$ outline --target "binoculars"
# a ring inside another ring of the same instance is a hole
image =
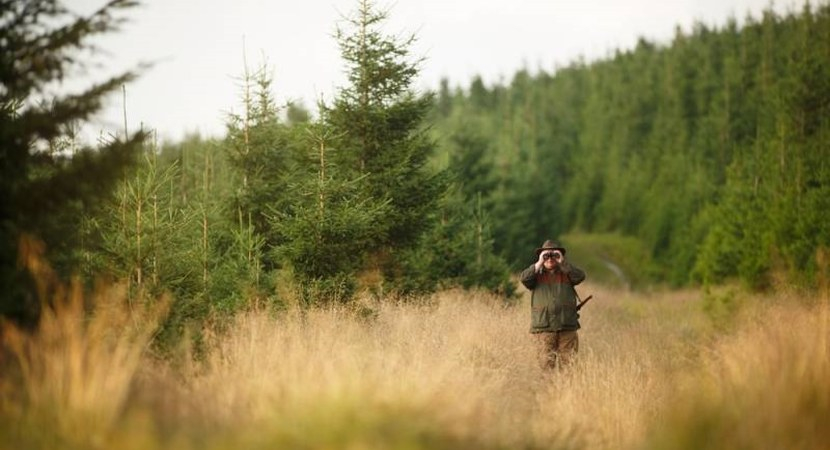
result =
[[[560,260],[562,256],[561,252],[555,251],[554,252],[546,253],[543,257],[544,260],[552,259],[556,260]]]

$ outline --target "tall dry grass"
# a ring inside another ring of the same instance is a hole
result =
[[[648,442],[651,448],[697,449],[702,448],[755,448],[830,449],[830,330],[830,304],[826,295],[817,301],[813,298],[782,298],[749,311],[737,329],[721,338],[701,355],[698,369],[679,376],[678,388],[664,407],[669,418],[655,427],[655,437]]]
[[[119,285],[100,286],[88,295],[77,280],[67,286],[59,281],[43,257],[43,244],[25,235],[21,241],[20,262],[33,275],[36,289],[43,301],[39,322],[34,330],[24,330],[10,323],[0,321],[0,413],[4,418],[0,431],[2,446],[10,448],[40,447],[52,448],[102,442],[113,429],[126,406],[131,386],[154,333],[167,309],[167,301],[137,302],[129,300],[124,287]]]
[[[80,331],[49,338],[62,318],[44,325],[36,336],[3,338],[21,368],[21,379],[3,373],[2,430],[14,432],[13,448],[54,448],[56,443],[85,448],[263,449],[268,448],[511,448],[698,448],[701,441],[708,448],[820,448],[829,441],[821,426],[828,413],[828,307],[751,298],[745,310],[726,331],[703,312],[698,291],[624,295],[588,285],[580,290],[596,297],[583,311],[579,360],[572,368],[548,374],[537,365],[530,336],[527,297],[511,308],[486,295],[459,291],[445,292],[421,304],[372,304],[374,315],[357,314],[353,308],[334,307],[276,314],[258,310],[239,314],[231,325],[206,332],[206,352],[197,362],[185,351],[177,358],[159,359],[143,354],[148,334],[124,334],[131,319],[112,319],[100,334],[89,323]],[[37,436],[35,426],[66,422]],[[33,360],[50,370],[22,369]],[[14,396],[9,388],[24,387],[28,396]],[[53,418],[42,405],[54,405]],[[751,433],[752,427],[763,427],[763,433]]]
[[[232,430],[248,427],[265,431],[262,435],[284,444],[315,443],[311,446],[328,447],[342,441],[371,446],[371,442],[410,440],[423,435],[435,445],[453,446],[459,442],[492,443],[517,442],[512,420],[530,400],[525,384],[541,375],[533,365],[524,325],[512,311],[505,311],[498,302],[470,294],[448,293],[426,305],[378,305],[375,317],[360,318],[348,309],[336,308],[313,310],[275,319],[261,312],[240,315],[228,334],[215,339],[205,365],[187,383],[192,397],[201,399],[198,410],[224,411],[219,419],[222,426]],[[386,435],[391,429],[401,436]]]
[[[201,373],[189,378],[188,384],[192,398],[202,399],[197,410],[222,411],[222,426],[234,430],[247,426],[270,431],[275,439],[316,440],[324,447],[346,438],[365,444],[377,438],[373,433],[382,431],[385,421],[401,420],[423,426],[447,442],[509,448],[615,448],[639,443],[669,387],[667,374],[676,358],[664,357],[665,340],[674,340],[675,356],[689,358],[694,342],[687,339],[690,326],[676,327],[655,316],[691,306],[685,299],[671,300],[678,305],[667,306],[660,302],[641,305],[636,299],[597,290],[596,299],[585,311],[580,363],[567,370],[550,374],[539,368],[528,329],[528,309],[526,302],[508,309],[492,298],[461,292],[444,292],[427,305],[378,305],[378,315],[370,320],[357,319],[348,309],[315,310],[288,318],[275,319],[259,312],[241,315],[229,334],[218,338]],[[366,434],[326,430],[354,422],[367,425]],[[293,435],[295,429],[319,431]]]
[[[152,306],[140,305],[128,306],[123,287],[99,288],[88,300],[78,283],[73,283],[69,289],[60,288],[53,292],[53,304],[43,309],[38,326],[33,333],[5,323],[1,332],[4,355],[1,409],[4,415],[15,420],[15,426],[6,429],[11,438],[26,441],[31,437],[48,447],[60,441],[68,445],[90,442],[102,442],[115,425],[126,405],[132,383],[166,306],[162,301]],[[90,311],[85,309],[86,299],[96,306]]]

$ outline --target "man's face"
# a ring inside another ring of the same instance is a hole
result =
[[[561,259],[561,252],[557,251],[547,251],[543,254],[544,268],[551,269],[556,266]]]

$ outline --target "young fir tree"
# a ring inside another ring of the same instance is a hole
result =
[[[253,262],[261,261],[255,272],[280,273],[283,281],[290,281],[278,289],[284,294],[290,291],[289,284],[296,288],[295,293],[302,303],[306,305],[330,301],[341,302],[350,299],[355,290],[354,275],[362,266],[368,242],[378,240],[376,224],[386,203],[372,204],[362,188],[362,178],[351,181],[339,171],[340,167],[332,161],[338,150],[332,143],[336,141],[334,131],[322,120],[310,124],[308,112],[298,105],[288,105],[285,112],[287,123],[280,121],[280,110],[271,93],[272,81],[264,65],[252,73],[246,69],[242,82],[242,101],[245,113],[230,115],[225,146],[229,162],[237,177],[232,207],[241,232],[239,242],[249,242]]]
[[[279,116],[280,111],[272,92],[272,79],[268,72],[268,64],[263,64],[253,71],[248,70],[247,63],[240,83],[243,112],[229,115],[225,147],[228,160],[236,175],[236,184],[233,214],[241,226],[248,224],[271,245],[277,245],[280,239],[271,232],[267,216],[269,209],[282,210],[289,199],[285,194],[294,175],[292,168],[296,163],[298,151],[295,147],[290,128],[282,123]],[[265,260],[265,268],[273,268],[277,262]]]
[[[94,151],[88,148],[71,148],[73,154],[61,150],[56,144],[71,133],[76,124],[87,119],[101,107],[104,97],[134,78],[134,73],[125,73],[96,84],[82,92],[54,97],[46,89],[63,81],[67,75],[81,67],[80,55],[92,48],[88,40],[97,35],[117,30],[122,20],[117,13],[138,3],[131,0],[111,0],[90,16],[80,17],[73,14],[58,0],[0,0],[0,153],[0,286],[3,292],[0,314],[20,320],[32,320],[38,315],[39,304],[18,265],[18,244],[23,236],[33,236],[45,244],[47,256],[60,272],[70,272],[77,258],[80,240],[77,235],[83,213],[90,210],[121,176],[123,167],[132,162],[143,137],[141,133],[114,140]]]
[[[270,206],[270,225],[274,235],[279,237],[272,249],[276,260],[280,261],[284,269],[292,274],[299,300],[305,305],[349,301],[353,296],[357,286],[355,276],[365,263],[366,249],[382,238],[383,230],[376,225],[389,213],[388,202],[379,202],[369,197],[363,187],[364,178],[350,180],[342,174],[342,168],[335,161],[340,149],[331,146],[336,136],[323,117],[316,123],[302,127],[305,132],[301,141],[307,150],[306,159],[293,169],[297,176],[284,193],[290,200],[278,206]]]
[[[372,264],[381,267],[388,278],[395,279],[394,273],[400,269],[390,256],[401,250],[415,246],[420,236],[434,223],[436,203],[445,189],[442,175],[430,171],[427,165],[435,146],[426,131],[423,122],[432,104],[432,95],[417,96],[410,87],[418,73],[419,60],[409,60],[409,49],[415,37],[402,40],[382,34],[381,27],[388,15],[368,0],[361,0],[355,15],[348,17],[349,31],[338,28],[336,35],[346,67],[349,85],[339,91],[332,106],[324,108],[327,123],[337,138],[335,159],[344,176],[351,180],[358,180],[375,205],[388,203],[388,213],[378,218],[375,224],[378,238],[359,250],[373,256]]]

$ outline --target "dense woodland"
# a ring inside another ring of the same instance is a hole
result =
[[[364,2],[337,33],[348,81],[331,103],[318,105],[316,118],[301,105],[277,105],[267,65],[240,68],[240,112],[229,116],[223,139],[190,138],[178,143],[157,143],[151,130],[126,137],[115,131],[90,149],[75,142],[72,130],[98,108],[105,93],[118,89],[135,76],[130,73],[107,80],[78,95],[37,103],[48,84],[61,79],[87,37],[118,29],[114,17],[133,2],[112,1],[95,15],[58,27],[41,17],[66,17],[56,1],[4,2],[0,62],[2,117],[2,249],[3,315],[25,321],[37,316],[39,288],[45,269],[26,264],[32,254],[45,254],[57,276],[125,280],[133,295],[171,293],[175,299],[166,332],[176,336],[189,324],[255,304],[278,307],[348,301],[362,294],[378,299],[405,299],[450,287],[483,288],[511,298],[515,288],[509,277],[529,264],[533,249],[547,237],[562,238],[576,255],[589,253],[624,270],[640,285],[706,283],[740,280],[759,290],[783,281],[810,288],[827,269],[830,197],[830,10],[826,4],[783,16],[770,12],[713,28],[678,29],[671,43],[641,42],[598,61],[577,61],[549,73],[518,71],[507,85],[486,86],[479,78],[460,88],[445,80],[437,93],[418,93],[411,87],[425,61],[409,53],[411,39],[383,35],[384,10]]]
[[[733,18],[715,29],[699,24],[689,31],[678,29],[672,42],[658,44],[641,39],[635,49],[621,50],[603,60],[589,63],[579,61],[550,73],[517,72],[509,84],[489,87],[475,79],[467,90],[452,90],[444,83],[436,102],[437,127],[449,159],[461,161],[468,198],[479,192],[494,226],[495,250],[516,268],[543,236],[574,232],[634,237],[643,248],[635,254],[648,256],[627,268],[648,272],[650,279],[681,285],[693,282],[719,283],[737,277],[760,289],[779,279],[811,285],[817,274],[817,251],[826,251],[830,238],[830,71],[830,11],[826,4],[781,17],[768,10],[761,18],[747,17],[740,27]],[[609,245],[609,257],[623,260],[623,256]]]

